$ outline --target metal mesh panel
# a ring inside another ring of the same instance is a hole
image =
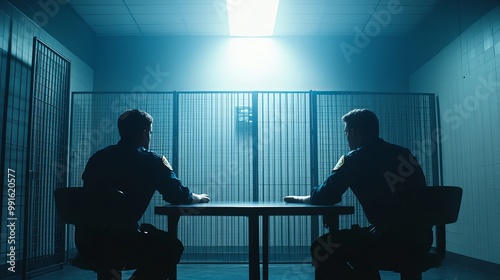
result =
[[[64,225],[56,222],[53,192],[56,188],[65,187],[66,183],[68,122],[69,114],[69,82],[70,62],[36,39],[34,44],[33,83],[32,98],[30,112],[31,116],[29,130],[30,139],[28,163],[30,172],[29,180],[28,217],[29,238],[27,244],[27,272],[34,271],[56,263],[64,262]]]
[[[179,93],[179,158],[178,175],[186,186],[196,193],[208,193],[214,201],[253,201],[252,187],[253,183],[252,130],[253,117],[251,111],[251,93],[231,93]],[[186,245],[183,261],[201,262],[233,262],[248,261],[248,223],[245,217],[187,217],[181,219],[179,223],[179,235]]]
[[[2,54],[1,82],[2,100],[3,107],[2,112],[2,147],[1,160],[2,170],[0,171],[2,182],[1,226],[0,230],[2,238],[0,238],[0,278],[8,276],[21,277],[24,268],[23,261],[23,256],[26,230],[24,226],[25,216],[25,196],[27,172],[26,168],[28,145],[27,137],[28,129],[28,117],[30,96],[32,47],[33,38],[24,34],[24,26],[12,20],[12,15],[16,13],[9,6],[7,15],[0,11],[0,19],[3,23],[0,33]],[[11,188],[15,190],[15,209],[8,210],[8,181],[9,175],[15,174],[15,185]],[[12,250],[15,255],[13,258],[15,267],[15,272],[8,270],[11,266],[7,261],[12,260],[10,256]],[[15,222],[15,228],[11,232],[7,225],[11,222]],[[8,240],[15,241],[15,243],[8,243]],[[12,235],[12,239],[4,238]],[[9,221],[8,218],[12,218],[16,220]],[[9,173],[8,169],[15,171]]]
[[[258,148],[259,184],[258,201],[282,201],[284,196],[291,194],[306,195],[310,193],[310,116],[309,95],[305,92],[280,92],[276,93],[259,93],[258,116],[259,123]],[[311,217],[300,216],[296,217],[292,216],[286,217],[270,217],[269,229],[270,243],[269,257],[271,262],[290,261],[302,261],[309,256],[309,248],[312,240],[311,231]]]

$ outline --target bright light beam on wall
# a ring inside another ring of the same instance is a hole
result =
[[[230,33],[230,36],[271,36],[273,35],[277,12],[279,4],[279,0],[231,0],[226,0]]]
[[[273,38],[256,38],[240,37],[238,38],[229,38],[225,47],[221,51],[221,57],[216,64],[220,67],[221,73],[225,73],[223,77],[235,85],[231,87],[238,88],[247,88],[265,90],[272,88],[277,88],[284,85],[282,81],[278,82],[283,75],[287,75],[286,71],[280,69],[281,66],[289,64],[287,60],[291,56],[287,56],[287,52],[277,44]],[[291,66],[286,68],[295,69]]]

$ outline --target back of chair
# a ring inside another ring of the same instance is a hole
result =
[[[124,194],[118,190],[110,191],[101,191],[93,190],[81,187],[69,187],[67,188],[59,188],[54,191],[55,201],[57,214],[63,223],[90,228],[98,228],[110,230],[122,230],[126,228],[134,228],[135,222],[129,220],[128,210]]]
[[[80,187],[73,187],[69,188],[59,188],[54,191],[56,211],[61,221],[66,224],[78,224],[82,223],[82,217],[84,217],[84,205],[82,205],[83,201],[84,193],[84,189]]]
[[[381,264],[379,268],[382,270],[391,270],[401,273],[401,279],[422,279],[421,273],[427,269],[440,266],[446,251],[446,243],[445,224],[454,223],[458,218],[462,195],[462,190],[460,187],[444,186],[431,186],[423,188],[413,188],[396,191],[391,202],[390,208],[386,216],[386,222],[389,227],[404,228],[407,226],[411,228],[419,227],[428,228],[435,226],[435,247],[423,258],[419,261],[412,260],[407,262],[397,258]]]
[[[432,186],[424,188],[414,188],[397,191],[394,195],[392,206],[391,218],[396,220],[400,224],[418,224],[426,226],[443,225],[453,223],[457,220],[461,203],[462,191],[461,187],[447,186]]]

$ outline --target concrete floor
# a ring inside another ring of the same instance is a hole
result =
[[[241,280],[248,279],[248,265],[242,264],[180,264],[178,267],[178,280]],[[500,276],[495,276],[454,264],[445,263],[439,268],[431,269],[423,274],[423,280],[500,280]],[[314,270],[312,266],[307,264],[271,264],[269,267],[269,280],[314,280]],[[96,274],[91,271],[85,271],[69,265],[65,265],[62,270],[52,272],[30,278],[36,280],[80,280],[97,279]],[[393,280],[400,279],[400,275],[392,272],[382,271],[380,276],[384,280]],[[123,274],[123,279],[129,279],[133,271],[125,271]]]

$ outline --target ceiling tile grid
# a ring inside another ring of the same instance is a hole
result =
[[[229,36],[229,27],[228,22],[226,0],[70,0],[70,5],[98,36],[155,36],[162,35],[185,36]],[[438,3],[438,0],[285,0],[280,0],[276,21],[274,36],[321,36],[354,35],[361,31],[375,33],[379,35],[405,35],[412,31]],[[229,9],[236,9],[246,1],[253,0],[227,0]]]

